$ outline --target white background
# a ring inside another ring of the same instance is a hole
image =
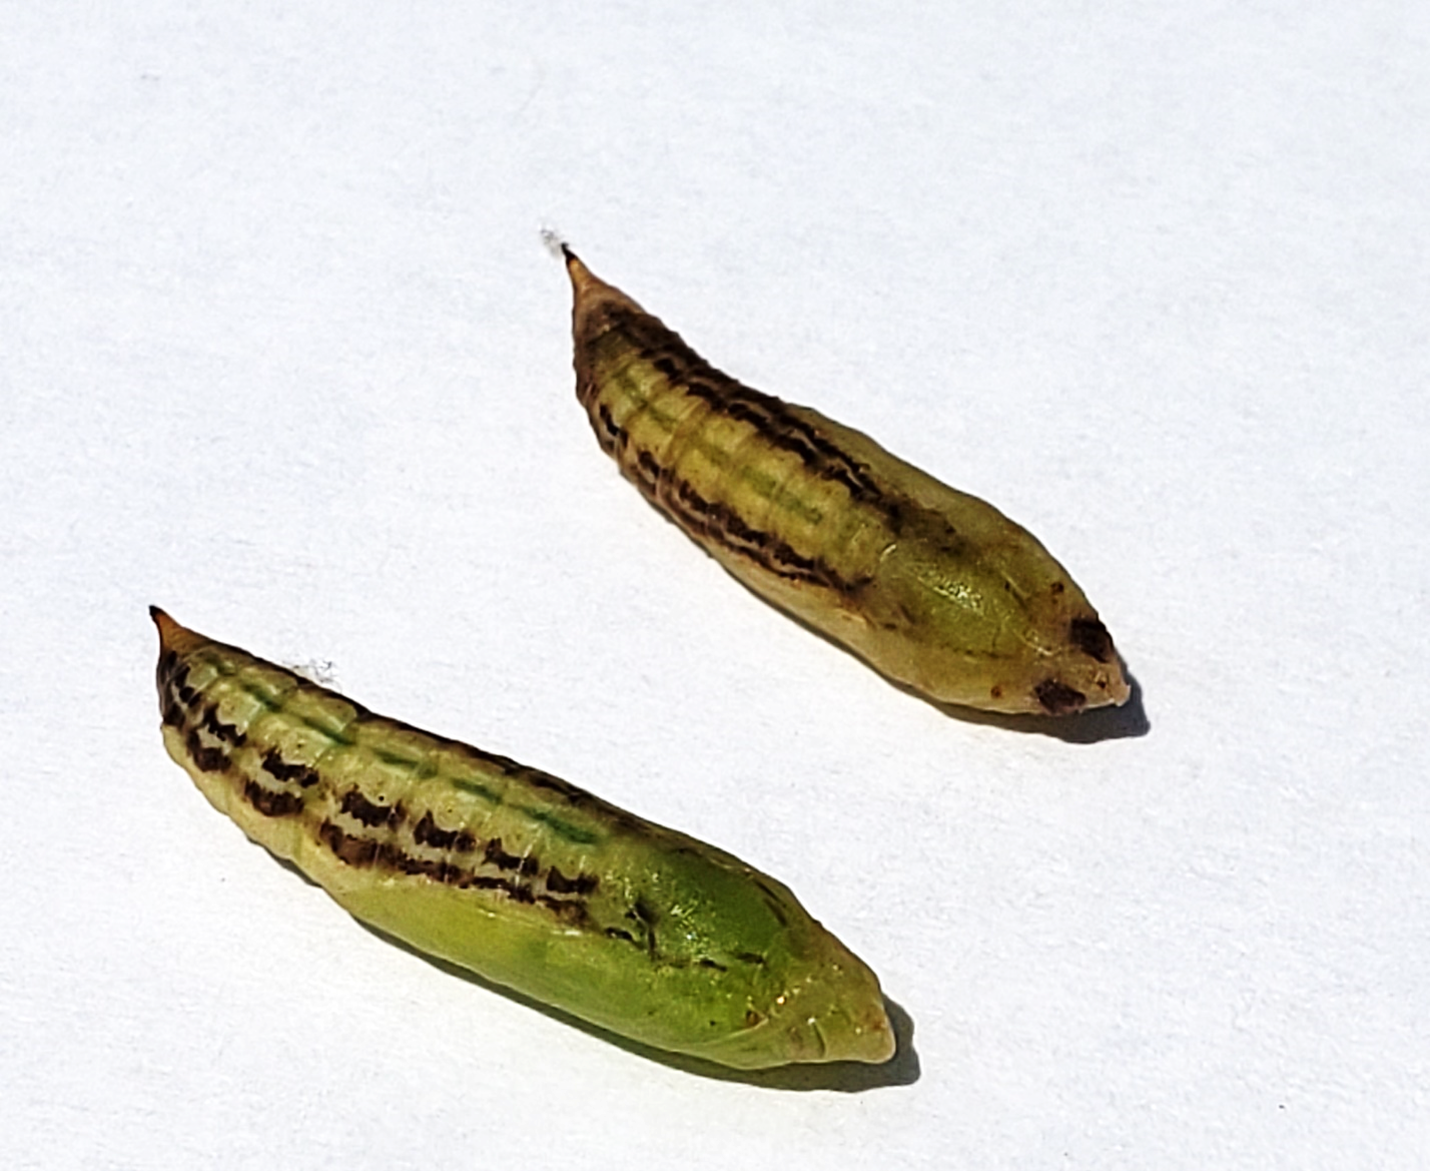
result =
[[[804,1168],[1416,1168],[1430,1156],[1430,800],[1426,723],[1430,551],[1430,9],[1419,3],[801,3],[203,4],[138,0],[127,5],[0,5],[0,811],[0,1165],[10,1168]],[[149,602],[199,630],[278,660],[332,659],[342,689],[378,711],[515,756],[739,854],[782,879],[878,972],[902,1019],[903,1053],[890,1070],[718,1078],[632,1052],[474,984],[374,936],[213,812],[161,750]],[[1025,727],[951,716],[900,691],[741,590],[619,478],[573,398],[567,278],[538,240],[544,225],[737,378],[840,419],[1028,525],[1069,568],[1104,614],[1140,691],[1122,716]]]

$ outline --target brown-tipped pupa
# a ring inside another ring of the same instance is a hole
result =
[[[157,679],[164,745],[209,801],[276,856],[292,862],[353,915],[417,948],[639,1043],[745,1070],[805,1062],[886,1062],[897,1047],[877,979],[867,966],[809,915],[787,887],[727,853],[626,812],[559,778],[507,758],[390,720],[282,668],[187,629],[158,608],[150,608],[160,639]]]
[[[989,504],[940,482],[890,453],[863,434],[740,383],[710,366],[657,318],[598,277],[562,246],[574,293],[574,344],[577,391],[601,446],[645,495],[743,584],[862,657],[882,674],[934,700],[998,712],[1064,715],[1127,701],[1129,688],[1111,637],[1080,587],[1033,536]]]

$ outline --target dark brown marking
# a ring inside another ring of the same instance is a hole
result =
[[[516,775],[529,770],[511,758],[498,754],[488,752],[458,741],[445,741],[444,746],[470,758],[491,766],[504,775]],[[424,736],[429,735],[418,729],[414,729]],[[398,726],[411,727],[406,725]]]
[[[305,765],[285,762],[275,749],[269,749],[260,763],[262,768],[277,780],[285,782],[296,782],[301,788],[308,788],[318,783],[321,777],[315,770]]]
[[[595,875],[581,874],[574,878],[566,878],[554,864],[548,872],[545,880],[546,888],[553,893],[561,894],[568,893],[580,895],[588,895],[596,889],[599,881]]]
[[[204,711],[200,726],[210,732],[216,737],[229,743],[236,747],[243,747],[247,742],[247,736],[238,729],[236,725],[224,723],[219,719],[217,705],[211,702]]]
[[[1071,621],[1069,629],[1070,638],[1073,644],[1099,662],[1104,663],[1108,662],[1113,650],[1112,638],[1104,625],[1097,619],[1078,618]]]
[[[283,817],[295,815],[303,810],[304,804],[301,796],[285,792],[274,792],[265,788],[251,777],[244,781],[242,792],[245,799],[260,813],[269,817]]]
[[[340,807],[343,813],[348,814],[367,827],[374,827],[384,825],[392,829],[404,819],[400,804],[386,805],[368,800],[358,789],[352,788],[344,794]]]
[[[885,502],[883,509],[886,521],[892,535],[898,537],[903,534],[905,523],[905,506],[902,500],[893,499]]]
[[[608,937],[622,940],[633,944],[637,943],[635,937],[628,932],[620,928],[609,927],[605,929],[605,933]]]
[[[445,830],[438,827],[429,809],[413,828],[413,837],[418,844],[467,854],[475,849],[478,840],[466,829],[454,830]]]
[[[788,919],[783,908],[782,901],[778,895],[760,875],[753,875],[752,879],[764,897],[768,908],[781,927],[788,927]]]
[[[502,852],[498,841],[499,864],[519,873],[514,879],[499,875],[479,874],[449,862],[415,858],[391,842],[379,842],[358,834],[349,834],[333,822],[324,821],[316,835],[341,861],[350,866],[376,866],[410,875],[419,875],[463,890],[494,891],[524,905],[540,905],[571,922],[585,922],[586,908],[579,899],[560,899],[547,895],[537,896],[530,883],[521,880],[539,868],[535,858],[519,858]]]
[[[318,838],[345,864],[360,867],[374,867],[399,871],[404,874],[424,877],[462,889],[486,890],[502,894],[515,902],[526,905],[540,905],[560,917],[574,923],[584,922],[587,918],[586,906],[578,900],[562,900],[546,895],[539,897],[530,885],[521,878],[479,874],[448,862],[413,858],[394,843],[377,841],[358,834],[350,834],[326,819],[318,829]],[[521,875],[527,874],[529,860],[519,860],[518,870]]]
[[[1086,701],[1085,695],[1054,678],[1050,678],[1035,686],[1034,691],[1035,697],[1046,712],[1053,715],[1071,714],[1082,709]]]
[[[642,448],[637,455],[636,467],[643,480],[653,490],[658,490],[663,474],[663,469],[652,453],[648,450]]]
[[[500,837],[487,841],[483,855],[483,862],[497,866],[501,870],[513,870],[522,875],[535,874],[540,868],[539,861],[533,857],[518,857],[504,852]]]
[[[521,777],[533,787],[559,794],[563,798],[573,807],[589,806],[595,799],[590,793],[562,779],[535,769],[524,769]]]
[[[390,843],[380,843],[374,862],[405,874],[425,877],[443,884],[463,888],[470,884],[472,872],[445,860],[431,860],[415,858]]]
[[[187,751],[197,767],[206,772],[225,772],[231,765],[231,760],[220,748],[203,745],[199,738],[197,729],[190,728],[185,742]]]
[[[660,916],[658,910],[642,897],[638,896],[626,917],[640,923],[644,929],[644,933],[646,949],[651,958],[655,958],[657,953],[656,926]]]
[[[597,400],[594,421],[598,440],[603,450],[614,456],[625,444],[627,438],[626,433],[616,424],[606,402]]]
[[[172,652],[168,652],[169,657],[167,664],[161,659],[159,678],[161,688],[167,687],[171,695],[175,697],[186,707],[192,706],[198,695],[197,691],[188,685],[190,673],[189,665],[178,658]]]
[[[460,885],[477,889],[498,891],[505,894],[513,900],[520,903],[531,904],[535,903],[535,893],[529,885],[510,879],[493,876],[476,874]]]
[[[407,873],[421,874],[440,883],[465,888],[471,881],[471,872],[446,861],[435,862],[413,859],[409,855],[401,854],[398,860],[401,867]]]
[[[821,478],[841,483],[856,501],[882,507],[883,491],[868,469],[794,413],[784,401],[744,385],[713,367],[654,316],[621,308],[613,308],[606,313],[612,328],[621,331],[643,361],[647,362],[676,389],[705,401],[722,414],[751,424],[770,445],[793,452],[810,471]]]
[[[811,582],[847,595],[863,583],[848,582],[826,562],[797,553],[787,542],[750,527],[739,513],[724,503],[707,501],[671,467],[664,467],[649,449],[640,449],[633,458],[620,459],[629,442],[629,435],[616,424],[607,402],[597,397],[588,406],[593,427],[604,450],[618,459],[642,493],[692,531],[754,561],[771,572],[791,580]],[[643,351],[641,357],[658,365],[662,373],[675,369],[684,357],[689,379],[681,388],[729,416],[749,423],[772,445],[795,453],[814,474],[843,483],[853,499],[882,509],[895,525],[902,516],[897,502],[886,500],[865,469],[791,413],[781,401],[745,387],[712,368],[691,351],[655,358],[656,351]]]
[[[185,689],[189,671],[173,650],[165,650],[159,658],[156,670],[156,678],[161,706],[161,719],[164,725],[182,729],[187,719],[184,709],[188,704],[181,697],[181,689]],[[197,696],[191,689],[187,689],[190,696]]]
[[[189,666],[175,658],[169,665],[162,678],[163,684],[167,686],[177,695],[180,690],[188,686]]]
[[[739,952],[734,954],[734,958],[742,962],[755,965],[762,965],[766,962],[766,958],[761,954],[750,952]]]
[[[578,900],[561,900],[546,896],[539,896],[536,901],[541,905],[552,911],[556,916],[572,925],[590,925],[589,913],[585,903]]]
[[[156,682],[161,695],[170,687],[178,667],[178,656],[172,649],[166,649],[161,653],[156,666]]]
[[[341,862],[351,866],[364,867],[374,864],[377,853],[377,844],[374,840],[348,834],[330,821],[324,821],[319,831],[320,838]]]
[[[771,572],[790,580],[805,581],[848,595],[864,583],[846,580],[829,563],[802,555],[770,533],[754,529],[733,509],[723,503],[707,501],[686,481],[671,477],[664,485],[657,502],[694,532],[743,555]]]
[[[771,411],[764,403],[759,410],[748,401],[727,399],[722,409],[726,416],[751,425],[773,446],[796,455],[808,470],[821,478],[841,484],[854,502],[877,505],[882,500],[878,487],[858,474],[863,469],[833,445],[821,439],[805,424],[782,411]],[[707,392],[709,387],[693,384],[685,388],[698,397],[713,403],[718,401]]]

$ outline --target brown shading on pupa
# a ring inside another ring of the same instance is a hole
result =
[[[573,321],[576,389],[601,446],[648,499],[750,589],[861,656],[885,676],[933,700],[991,711],[1059,716],[1125,702],[1131,693],[1111,637],[1080,587],[1032,535],[989,504],[940,482],[891,454],[865,435],[740,383],[710,365],[664,324],[621,291],[594,276],[574,253],[562,247],[574,294]]]

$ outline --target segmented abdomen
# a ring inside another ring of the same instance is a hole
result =
[[[887,452],[867,437],[806,409],[754,390],[714,369],[657,318],[593,274],[566,249],[574,296],[573,324],[577,391],[600,443],[641,491],[747,586],[858,653],[884,674],[932,698],[999,711],[1061,714],[1124,701],[1130,693],[1110,638],[1082,591],[1037,540],[986,502],[950,488]]]
[[[868,968],[810,918],[786,888],[726,853],[625,812],[549,774],[388,719],[245,652],[189,631],[155,608],[161,643],[157,677],[165,745],[211,802],[259,842],[302,869],[356,916],[414,945],[613,1031],[647,1043],[748,1069],[802,1060],[887,1060],[893,1045],[876,980]]]
[[[590,365],[581,369],[577,392],[601,444],[643,493],[713,551],[789,582],[847,595],[869,580],[887,543],[891,503],[870,473],[779,399],[747,387],[709,365],[677,336],[645,314],[614,303],[604,309],[609,328],[594,338]]]
[[[527,906],[561,924],[587,924],[588,900],[600,881],[585,865],[587,849],[601,840],[576,807],[593,799],[561,781],[502,757],[428,735],[380,716],[242,652],[210,642],[195,643],[161,611],[155,617],[167,639],[157,672],[165,734],[191,765],[204,792],[260,842],[301,865],[364,871],[375,877],[419,879],[470,892],[474,898]],[[565,817],[542,792],[572,808]]]

